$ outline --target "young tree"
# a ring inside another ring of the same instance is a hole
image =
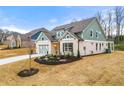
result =
[[[31,56],[33,53],[31,42],[31,38],[29,36],[28,39],[29,43],[28,41],[29,54],[29,69],[31,69]]]

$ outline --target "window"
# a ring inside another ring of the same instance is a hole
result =
[[[112,43],[111,45],[111,49],[114,50],[114,44]]]
[[[56,35],[57,35],[57,38],[59,38],[63,36],[64,35],[64,31],[58,31]]]
[[[86,50],[86,47],[83,47],[84,50]]]
[[[106,45],[107,46],[108,46],[107,42]]]
[[[103,46],[104,46],[103,42],[102,45]]]
[[[98,49],[98,43],[96,43],[96,52]]]
[[[93,30],[91,30],[90,35],[92,38],[93,36]]]
[[[73,52],[73,43],[63,43],[63,51],[65,52],[66,51]]]
[[[64,32],[61,32],[61,36],[65,35],[64,34]]]
[[[60,37],[60,32],[58,32],[58,37]]]
[[[99,50],[101,50],[101,42],[99,45]]]
[[[85,46],[83,47],[84,55],[86,55],[86,47]]]
[[[66,38],[69,38],[69,35],[67,35]]]
[[[96,38],[98,38],[98,32],[96,32]]]
[[[44,40],[43,36],[41,39],[42,40]]]

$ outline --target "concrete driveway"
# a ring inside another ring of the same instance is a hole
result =
[[[2,59],[0,59],[0,65],[1,65],[14,62],[26,59],[30,58],[29,57],[29,55],[22,55],[20,56],[10,57]],[[32,58],[35,57],[41,56],[43,55],[36,54],[32,54],[31,58],[32,56]]]

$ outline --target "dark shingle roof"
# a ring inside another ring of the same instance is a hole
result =
[[[95,19],[96,19],[96,17],[92,17],[92,18],[85,19],[80,21],[73,22],[69,24],[67,24],[60,26],[55,27],[53,30],[49,31],[47,29],[43,28],[36,29],[31,31],[32,32],[27,33],[26,36],[31,36],[32,39],[36,40],[42,31],[46,36],[47,36],[49,40],[53,41],[57,40],[53,37],[55,37],[55,33],[58,31],[62,30],[62,29],[66,30],[64,29],[68,29],[68,31],[80,40],[82,39],[77,35],[76,34],[84,30],[91,22],[92,21]]]
[[[32,41],[33,40],[36,40],[40,34],[42,32],[40,31],[31,36]]]
[[[69,24],[64,25],[55,27],[52,31],[54,32],[58,31],[62,29],[70,28],[70,32],[72,32],[77,33],[82,31],[89,25],[92,20],[96,18],[97,17],[94,17],[86,19],[79,21],[73,22]]]
[[[50,31],[45,31],[44,33],[48,38],[49,40],[54,41],[54,39]]]
[[[40,28],[40,29],[33,30],[33,32],[37,32],[31,36],[32,41],[33,40],[36,40],[42,31],[46,36],[47,36],[49,40],[53,41],[52,35],[51,32],[44,28]]]
[[[73,36],[80,40],[84,40],[82,38],[77,35],[75,34],[77,33],[71,32],[70,32]]]
[[[36,33],[40,31],[49,31],[45,28],[37,28],[39,29],[35,29],[25,34],[26,36],[30,37]]]

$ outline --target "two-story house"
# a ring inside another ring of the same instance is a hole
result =
[[[22,41],[20,35],[16,35],[12,34],[13,35],[9,35],[4,42],[4,44],[8,45],[10,49],[11,48],[14,48],[21,47],[22,43]]]
[[[45,28],[35,29],[40,31],[38,32],[32,36],[32,39],[35,41],[36,45],[36,52],[42,55],[51,54],[61,54],[63,55],[68,53],[71,54],[73,53],[76,56],[79,50],[81,56],[89,55],[94,54],[102,53],[106,51],[108,48],[112,51],[114,50],[114,42],[112,41],[107,41],[104,33],[103,30],[96,17],[92,17],[94,18],[90,18],[79,21],[73,22],[69,24],[67,24],[60,26],[55,27],[53,30],[49,31]]]

